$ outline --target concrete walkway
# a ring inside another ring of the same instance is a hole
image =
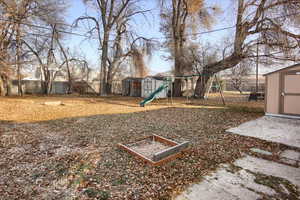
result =
[[[300,199],[300,170],[299,165],[292,166],[247,155],[245,157],[235,161],[233,165],[222,165],[214,174],[204,177],[203,181],[192,185],[188,188],[180,195],[174,198],[174,200],[207,200],[211,199],[216,200],[241,200],[270,199],[289,199]],[[294,150],[293,155],[297,154],[297,161],[299,164],[300,152],[295,151]],[[287,153],[291,156],[293,154]]]
[[[287,149],[279,153],[279,159],[273,161],[248,155],[242,158],[237,160],[232,164],[223,165],[214,173],[208,176],[203,177],[203,179],[200,183],[196,183],[187,188],[183,193],[172,199],[177,200],[207,200],[211,199],[218,200],[231,200],[276,199],[300,199],[300,150]],[[228,132],[241,135],[254,137],[270,141],[281,143],[300,148],[300,120],[271,117],[264,116],[258,119],[242,124],[235,128],[229,129]],[[272,158],[272,153],[261,149],[252,148],[251,151],[257,154]]]
[[[259,138],[265,140],[284,144],[300,148],[300,119],[291,119],[275,117],[265,116],[255,120],[244,123],[237,127],[226,130],[230,133]]]

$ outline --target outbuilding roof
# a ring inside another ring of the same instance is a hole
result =
[[[152,78],[158,80],[165,80],[165,77],[161,76],[148,76],[145,78]]]
[[[267,76],[271,74],[283,71],[288,69],[292,69],[292,68],[300,66],[300,63],[298,63],[287,67],[276,70],[275,71],[264,74],[263,76]]]
[[[144,78],[132,77],[126,77],[126,78],[122,80],[142,80]]]

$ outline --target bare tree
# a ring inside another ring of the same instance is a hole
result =
[[[167,47],[169,48],[173,58],[174,58],[174,68],[175,76],[181,76],[184,74],[184,70],[189,67],[183,58],[184,54],[184,50],[186,46],[187,41],[189,40],[188,33],[196,31],[200,26],[204,27],[209,28],[213,22],[213,15],[217,13],[218,10],[217,7],[204,7],[204,0],[176,0],[164,1],[160,0],[161,8],[161,17],[163,21],[161,29],[169,40],[167,40]],[[181,96],[181,79],[175,79],[174,90],[174,96]]]
[[[214,46],[209,43],[203,43],[190,42],[185,51],[184,55],[185,63],[187,63],[191,68],[186,67],[187,70],[191,71],[199,77],[197,81],[199,83],[195,86],[200,86],[206,88],[203,91],[204,94],[206,90],[207,89],[205,85],[207,79],[212,78],[203,72],[203,70],[205,66],[218,60],[218,57],[220,50],[218,47]]]
[[[2,0],[0,3],[1,14],[7,18],[1,22],[1,26],[7,30],[3,30],[1,36],[1,54],[2,68],[7,68],[8,60],[4,57],[8,57],[8,48],[12,47],[12,41],[14,41],[14,45],[16,48],[16,52],[15,56],[16,60],[15,63],[17,67],[18,87],[18,91],[19,95],[22,95],[21,80],[21,43],[20,39],[21,35],[21,25],[22,21],[28,17],[27,15],[28,11],[29,1],[19,1],[21,2]],[[15,19],[10,21],[11,18]],[[1,76],[4,77],[4,75]]]
[[[47,37],[40,40],[37,38],[32,39],[27,42],[26,40],[22,40],[22,42],[26,48],[31,52],[36,59],[40,67],[41,75],[41,87],[44,94],[50,94],[52,89],[52,83],[55,79],[57,72],[62,70],[62,68],[66,65],[67,72],[69,68],[68,63],[69,59],[60,41],[61,36],[58,32],[55,24],[50,26],[52,31],[50,33],[50,38]],[[60,53],[64,56],[61,60],[56,54],[59,54]],[[70,92],[71,85],[69,81],[69,90]],[[58,62],[62,60],[61,63]]]
[[[149,10],[142,10],[138,5],[138,1],[134,0],[85,0],[84,2],[93,6],[99,14],[99,18],[91,16],[83,16],[78,18],[75,23],[77,25],[81,21],[86,20],[93,22],[94,26],[90,29],[89,33],[96,31],[97,35],[97,39],[99,44],[99,48],[101,51],[101,58],[100,89],[99,93],[102,95],[106,95],[111,93],[111,86],[114,75],[118,68],[125,59],[131,53],[124,51],[124,45],[121,43],[126,44],[124,40],[134,40],[131,38],[135,38],[133,33],[128,30],[130,20],[136,15],[143,14]],[[127,42],[127,47],[131,46]]]
[[[23,41],[27,48],[31,51],[38,61],[40,68],[42,72],[41,76],[41,80],[42,88],[45,94],[50,94],[52,90],[52,84],[56,78],[58,73],[66,72],[66,76],[68,81],[68,93],[72,92],[73,81],[75,80],[74,75],[72,72],[70,64],[73,63],[80,63],[83,67],[85,71],[87,67],[87,61],[75,56],[71,56],[69,52],[65,48],[60,40],[61,38],[60,34],[56,28],[56,25],[52,25],[52,29],[51,39],[48,41],[44,41],[42,49],[39,51],[37,46],[33,47],[25,41]],[[42,58],[43,54],[42,55],[41,50],[46,52],[46,59]]]
[[[275,60],[288,60],[299,61],[299,57],[296,52],[297,48],[299,48],[300,39],[300,35],[295,32],[295,28],[291,28],[292,25],[297,25],[299,22],[299,14],[300,2],[297,0],[281,1],[283,0],[238,0],[237,2],[236,27],[233,47],[229,55],[227,55],[216,62],[206,65],[203,70],[204,73],[212,75],[220,71],[234,67],[246,58],[252,58],[257,56],[255,51],[257,44],[262,48],[268,49],[268,54],[257,55]],[[206,88],[198,85],[195,92],[198,96],[203,97],[203,91]]]
[[[130,62],[134,72],[135,72],[134,77],[145,77],[148,73],[148,69],[145,63],[144,58],[147,56],[151,56],[152,52],[154,49],[154,41],[143,37],[140,37],[133,33],[133,31],[130,31],[126,28],[129,26],[127,18],[124,18],[117,24],[115,32],[116,36],[114,41],[112,42],[112,46],[110,49],[108,59],[107,87],[107,93],[109,94],[111,93],[112,83],[115,77],[117,72],[120,72],[120,68],[122,63],[128,61]]]
[[[31,58],[28,55],[28,45],[34,46],[32,42],[36,42],[38,40],[32,40],[33,36],[45,37],[47,34],[47,29],[43,28],[43,32],[41,29],[41,25],[48,26],[54,22],[63,22],[63,12],[66,6],[57,0],[18,0],[20,1],[12,0],[0,0],[0,11],[2,14],[3,18],[0,24],[7,29],[3,30],[1,28],[1,36],[3,40],[0,40],[1,50],[0,49],[1,54],[0,58],[1,62],[0,69],[9,68],[17,72],[18,84],[18,91],[19,95],[22,95],[22,89],[21,84],[23,63],[31,62]],[[40,54],[41,50],[36,50],[35,53]],[[48,33],[51,29],[49,26]]]
[[[3,96],[8,94],[8,83],[13,71],[12,66],[13,59],[10,55],[11,53],[12,41],[14,34],[15,26],[13,22],[2,20],[4,21],[0,21],[0,96]],[[7,9],[7,6],[4,5],[2,1],[0,1],[0,15],[7,18],[11,15]]]
[[[234,88],[242,94],[242,89],[245,84],[247,77],[249,77],[249,75],[251,71],[251,64],[252,63],[243,61],[239,63],[239,64],[232,68],[230,68],[228,73],[229,81]]]

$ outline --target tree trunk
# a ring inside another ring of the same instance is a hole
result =
[[[238,3],[238,8],[237,23],[235,37],[234,46],[234,50],[232,54],[225,58],[223,53],[223,59],[219,61],[204,66],[203,70],[203,74],[204,76],[202,81],[201,82],[201,77],[199,77],[196,84],[195,95],[199,97],[200,98],[204,98],[206,85],[209,79],[208,75],[212,76],[217,73],[223,70],[231,68],[235,66],[245,58],[245,55],[243,55],[243,45],[245,40],[247,36],[247,29],[248,27],[242,23],[243,16],[244,10],[244,0],[239,0]]]
[[[53,83],[52,75],[50,75],[50,78],[48,84],[48,94],[51,94],[52,93]]]
[[[40,76],[41,80],[40,79],[41,83],[40,81],[41,87],[41,89],[43,94],[47,94],[47,88],[46,81],[43,80],[43,74],[45,78],[45,70],[44,72],[43,68],[41,68],[41,78]]]
[[[179,45],[179,41],[176,39],[174,40],[176,45],[175,44],[174,55],[175,55],[174,64],[175,75],[174,88],[173,96],[175,97],[179,97],[182,96],[182,92],[181,89],[182,85],[182,81],[181,78],[176,79],[176,77],[181,77],[182,75],[182,65],[181,58],[182,54],[181,50],[182,50]]]
[[[108,69],[107,77],[106,90],[106,94],[110,95],[111,93],[112,95],[112,82],[113,82],[112,78],[112,74],[110,69]]]
[[[174,64],[175,76],[180,77],[183,75],[183,66],[184,68],[183,58],[184,52],[183,54],[183,49],[185,42],[185,34],[186,18],[188,14],[186,8],[184,8],[184,4],[182,0],[178,1],[172,0],[172,6],[173,10],[172,15],[172,34],[174,45]],[[181,79],[177,79],[175,78],[174,87],[174,94],[172,94],[176,97],[182,96],[182,92],[181,90],[182,85],[182,81]]]
[[[112,86],[113,80],[112,67],[109,67],[107,75],[107,77],[106,90],[107,94],[112,94]]]
[[[209,80],[209,76],[207,75],[202,76],[198,77],[196,84],[195,91],[195,97],[202,99],[204,99],[205,93],[206,93],[207,85],[207,84]]]
[[[201,77],[198,78],[196,85],[195,92],[195,96],[200,98],[204,98],[205,90],[204,90],[210,77],[211,77],[215,74],[223,70],[231,68],[235,66],[245,58],[241,55],[235,53],[235,52],[231,54],[231,55],[220,61],[209,64],[205,66],[204,66],[203,70],[202,83],[201,81]]]
[[[108,81],[106,85],[106,92],[108,95],[112,94],[112,82]]]
[[[6,94],[4,85],[4,81],[0,75],[0,96],[5,96]]]
[[[109,33],[107,32],[104,33],[103,42],[102,51],[101,62],[101,66],[100,83],[100,91],[99,91],[101,96],[106,96],[107,94],[107,67],[108,51],[108,47]]]
[[[6,96],[10,96],[11,94],[12,83],[11,80],[10,81],[7,77],[6,82]]]
[[[46,81],[41,81],[42,93],[46,95],[48,94],[48,85]]]
[[[22,87],[22,83],[21,80],[22,82],[21,71],[21,48],[20,31],[20,24],[18,23],[17,27],[16,42],[17,46],[16,51],[16,59],[17,69],[18,85],[18,95],[21,96],[23,95]]]
[[[46,69],[44,72],[44,77],[45,79],[43,84],[44,86],[44,91],[47,96],[50,92],[50,86],[49,88],[50,82],[50,72]]]
[[[11,94],[11,82],[8,78],[7,76],[1,76],[0,74],[0,96],[10,96]]]
[[[73,85],[71,73],[70,71],[68,59],[66,54],[61,45],[61,49],[66,60],[66,64],[68,77],[68,88],[67,93],[70,94],[71,94],[73,89]],[[54,81],[53,78],[52,81]]]
[[[57,44],[58,44],[63,55],[65,60],[67,70],[68,78],[68,88],[67,93],[70,94],[71,94],[73,89],[73,85],[72,78],[70,70],[68,57],[67,54],[64,49],[58,38],[56,36],[55,40],[56,38]],[[52,85],[52,81],[54,81],[54,78],[52,74],[51,77],[51,87]],[[56,24],[53,28],[56,33],[57,33],[56,26]]]
[[[182,96],[181,85],[182,87],[182,80],[180,79],[175,79],[174,84],[173,96],[175,97],[179,97]]]

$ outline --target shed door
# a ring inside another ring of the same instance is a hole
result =
[[[300,71],[296,70],[298,71],[292,71],[284,73],[281,76],[282,85],[281,86],[281,101],[280,110],[282,114],[296,115],[300,115]]]
[[[143,87],[144,91],[144,95],[145,97],[150,95],[152,92],[152,80],[150,79],[145,79],[144,82],[144,89]]]
[[[136,80],[134,81],[133,82],[132,86],[133,88],[132,92],[133,92],[132,96],[139,97],[141,96],[141,82]]]

